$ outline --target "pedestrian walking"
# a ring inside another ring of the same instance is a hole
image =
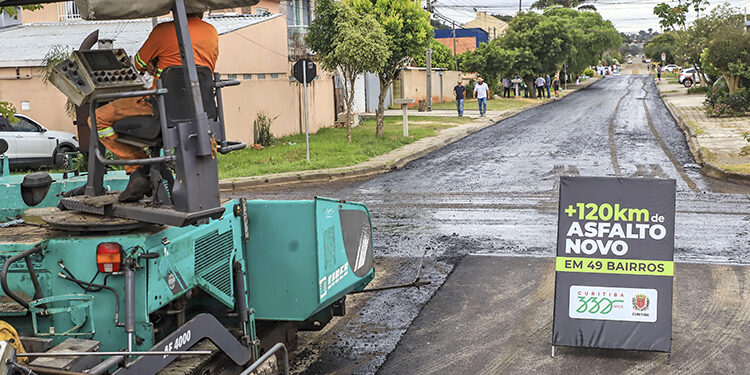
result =
[[[551,79],[549,74],[547,74],[545,78],[545,86],[547,94],[547,98],[550,98],[550,93]]]
[[[510,98],[511,96],[511,81],[507,77],[502,80],[504,90],[503,95],[504,99],[505,97]]]
[[[657,69],[656,67],[657,73],[658,83],[662,82],[661,81],[661,77],[662,71],[661,66],[657,65]]]
[[[544,92],[543,94],[545,84],[545,80],[540,74],[536,80],[535,79],[535,84],[537,92],[537,98],[544,98]]]
[[[552,84],[553,85],[554,93],[556,98],[559,98],[560,81],[559,76],[555,76],[555,77]]]
[[[480,113],[480,117],[484,117],[486,112],[487,100],[490,95],[490,90],[487,84],[484,82],[482,77],[479,77],[474,87],[474,93],[477,100]]]
[[[459,118],[463,116],[465,95],[466,88],[463,86],[462,81],[459,80],[453,91],[456,102],[457,109]]]

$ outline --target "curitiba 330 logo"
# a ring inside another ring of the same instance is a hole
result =
[[[634,310],[639,311],[647,311],[649,307],[650,302],[648,297],[646,295],[640,294],[636,294],[632,299],[632,303]]]
[[[601,314],[604,315],[608,314],[612,311],[614,304],[624,302],[624,300],[618,299],[611,299],[604,297],[592,297],[578,296],[579,305],[576,310],[579,313]]]
[[[577,319],[654,322],[657,317],[657,308],[651,308],[651,302],[657,307],[658,292],[653,289],[589,286],[581,286],[571,285],[569,293],[568,317]]]

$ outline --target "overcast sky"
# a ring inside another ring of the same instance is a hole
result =
[[[662,31],[658,23],[658,19],[653,13],[654,6],[662,1],[676,6],[676,1],[664,0],[597,0],[594,5],[603,17],[610,20],[620,32],[635,32],[652,28],[658,31]],[[450,19],[462,24],[470,21],[475,18],[474,8],[495,14],[514,15],[518,12],[519,0],[436,0],[435,5],[437,12]],[[750,0],[709,1],[709,10],[725,2],[737,7],[750,7]],[[534,0],[520,0],[523,11],[528,9]],[[696,18],[695,12],[691,10],[688,17],[689,22]]]

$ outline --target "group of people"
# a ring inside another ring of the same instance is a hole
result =
[[[479,77],[474,87],[474,96],[477,100],[480,113],[480,117],[484,117],[486,113],[487,100],[490,95],[490,88],[484,81],[482,77]],[[459,80],[453,90],[456,101],[457,109],[459,117],[463,117],[465,95],[466,89],[463,85],[463,82]]]
[[[544,76],[540,75],[533,81],[536,88],[537,98],[545,98],[545,90],[546,92],[546,98],[551,98],[550,88],[554,90],[555,97],[559,97],[560,83],[559,75],[552,78],[548,75]],[[473,90],[474,96],[477,100],[480,113],[480,117],[485,117],[487,105],[487,100],[490,96],[490,88],[484,81],[482,77],[478,77]],[[453,91],[456,100],[456,104],[459,117],[462,117],[464,112],[464,103],[466,96],[466,89],[461,81],[458,82]],[[502,79],[503,90],[503,98],[510,98],[516,95],[510,93],[514,91],[512,87],[513,83],[509,78]],[[520,94],[520,87],[524,87],[524,97],[529,98],[528,87],[521,81],[519,84],[519,96]],[[520,76],[515,78],[520,81]]]

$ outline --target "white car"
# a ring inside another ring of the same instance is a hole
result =
[[[662,70],[672,73],[673,72],[676,70],[681,70],[682,68],[674,64],[670,64],[665,66],[664,66]]]
[[[78,152],[79,144],[75,135],[68,132],[49,130],[30,118],[23,115],[15,114],[19,121],[14,124],[10,123],[7,118],[0,116],[0,138],[8,143],[8,149],[5,155],[9,157],[10,164],[15,166],[25,165],[55,164],[60,166],[64,163],[63,155],[67,152]]]
[[[697,72],[695,68],[686,68],[688,69],[681,70],[678,76],[678,82],[686,87],[691,87],[695,83],[700,83],[700,76],[699,71]]]

